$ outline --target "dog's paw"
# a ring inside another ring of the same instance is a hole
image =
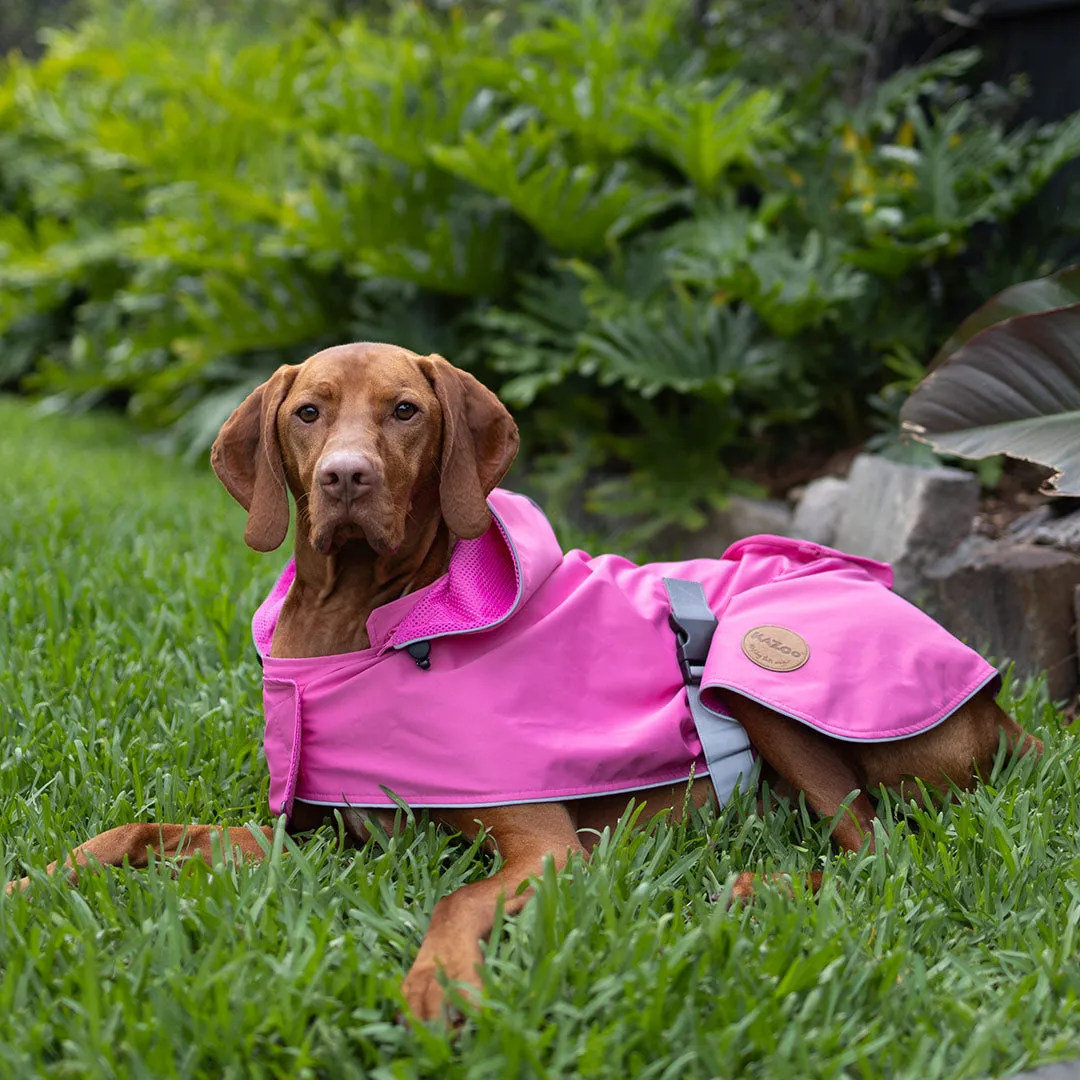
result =
[[[738,903],[745,903],[754,898],[761,883],[767,883],[777,888],[787,897],[794,897],[793,877],[797,876],[789,873],[772,873],[761,876],[748,872],[742,872],[736,878],[732,886],[728,902],[729,906]],[[814,894],[820,889],[823,878],[821,871],[815,871],[801,876],[805,891]]]
[[[464,1015],[461,1009],[450,1003],[452,998],[474,1001],[480,990],[480,982],[474,966],[450,974],[441,963],[430,963],[418,958],[404,980],[402,989],[409,1015],[424,1022],[440,1020],[455,1030],[464,1023]],[[452,992],[447,989],[452,981],[453,985]]]
[[[729,904],[749,902],[755,896],[755,874],[748,872],[742,872],[737,877],[732,886],[729,898]]]
[[[30,889],[31,881],[30,877],[24,877],[20,879],[14,879],[7,882],[5,886],[6,895],[11,895],[17,892],[25,892]]]
[[[443,1014],[445,1002],[445,990],[438,977],[438,972],[435,966],[414,964],[403,982],[402,990],[409,1014],[422,1021],[430,1021],[440,1018]]]

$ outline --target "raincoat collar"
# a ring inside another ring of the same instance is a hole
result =
[[[367,620],[370,647],[381,652],[452,635],[470,634],[495,628],[521,609],[559,566],[564,556],[549,521],[533,501],[496,488],[487,499],[496,528],[489,528],[480,538],[456,541],[446,573],[425,587],[375,609]],[[296,575],[295,560],[291,557],[253,623],[253,638],[261,660],[269,657],[273,633],[287,593]]]

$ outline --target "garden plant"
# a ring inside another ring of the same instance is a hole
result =
[[[791,5],[598,0],[461,6],[186,0],[89,0],[72,29],[48,32],[40,60],[9,57],[0,74],[0,382],[45,395],[59,408],[112,402],[194,454],[204,451],[232,405],[276,366],[342,340],[388,340],[474,367],[520,415],[531,483],[554,513],[581,503],[606,539],[634,546],[673,521],[693,527],[733,490],[749,490],[775,460],[813,460],[874,435],[889,444],[899,404],[955,321],[1002,285],[1052,269],[1077,227],[1066,213],[1042,231],[1025,207],[1062,165],[1080,154],[1080,116],[1042,127],[1013,123],[1020,90],[981,83],[976,52],[948,52],[883,78],[846,39],[797,24]]]
[[[943,451],[976,460],[999,453],[1047,465],[1055,470],[1045,487],[1060,495],[1080,496],[1080,267],[1071,267],[1049,277],[1014,285],[997,295],[966,319],[939,351],[932,370],[902,407],[901,419],[907,432]]]

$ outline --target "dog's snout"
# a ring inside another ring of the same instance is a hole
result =
[[[319,463],[317,470],[317,481],[325,493],[332,498],[347,501],[364,494],[374,485],[376,476],[373,464],[365,454],[353,451],[335,451],[325,456]]]

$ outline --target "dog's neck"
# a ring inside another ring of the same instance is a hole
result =
[[[453,539],[440,514],[420,515],[409,524],[403,544],[392,554],[379,554],[365,540],[351,540],[327,556],[313,549],[304,519],[297,522],[295,545],[296,577],[280,613],[273,640],[272,655],[276,657],[306,657],[335,655],[369,648],[367,619],[375,609],[430,584],[447,571]]]

